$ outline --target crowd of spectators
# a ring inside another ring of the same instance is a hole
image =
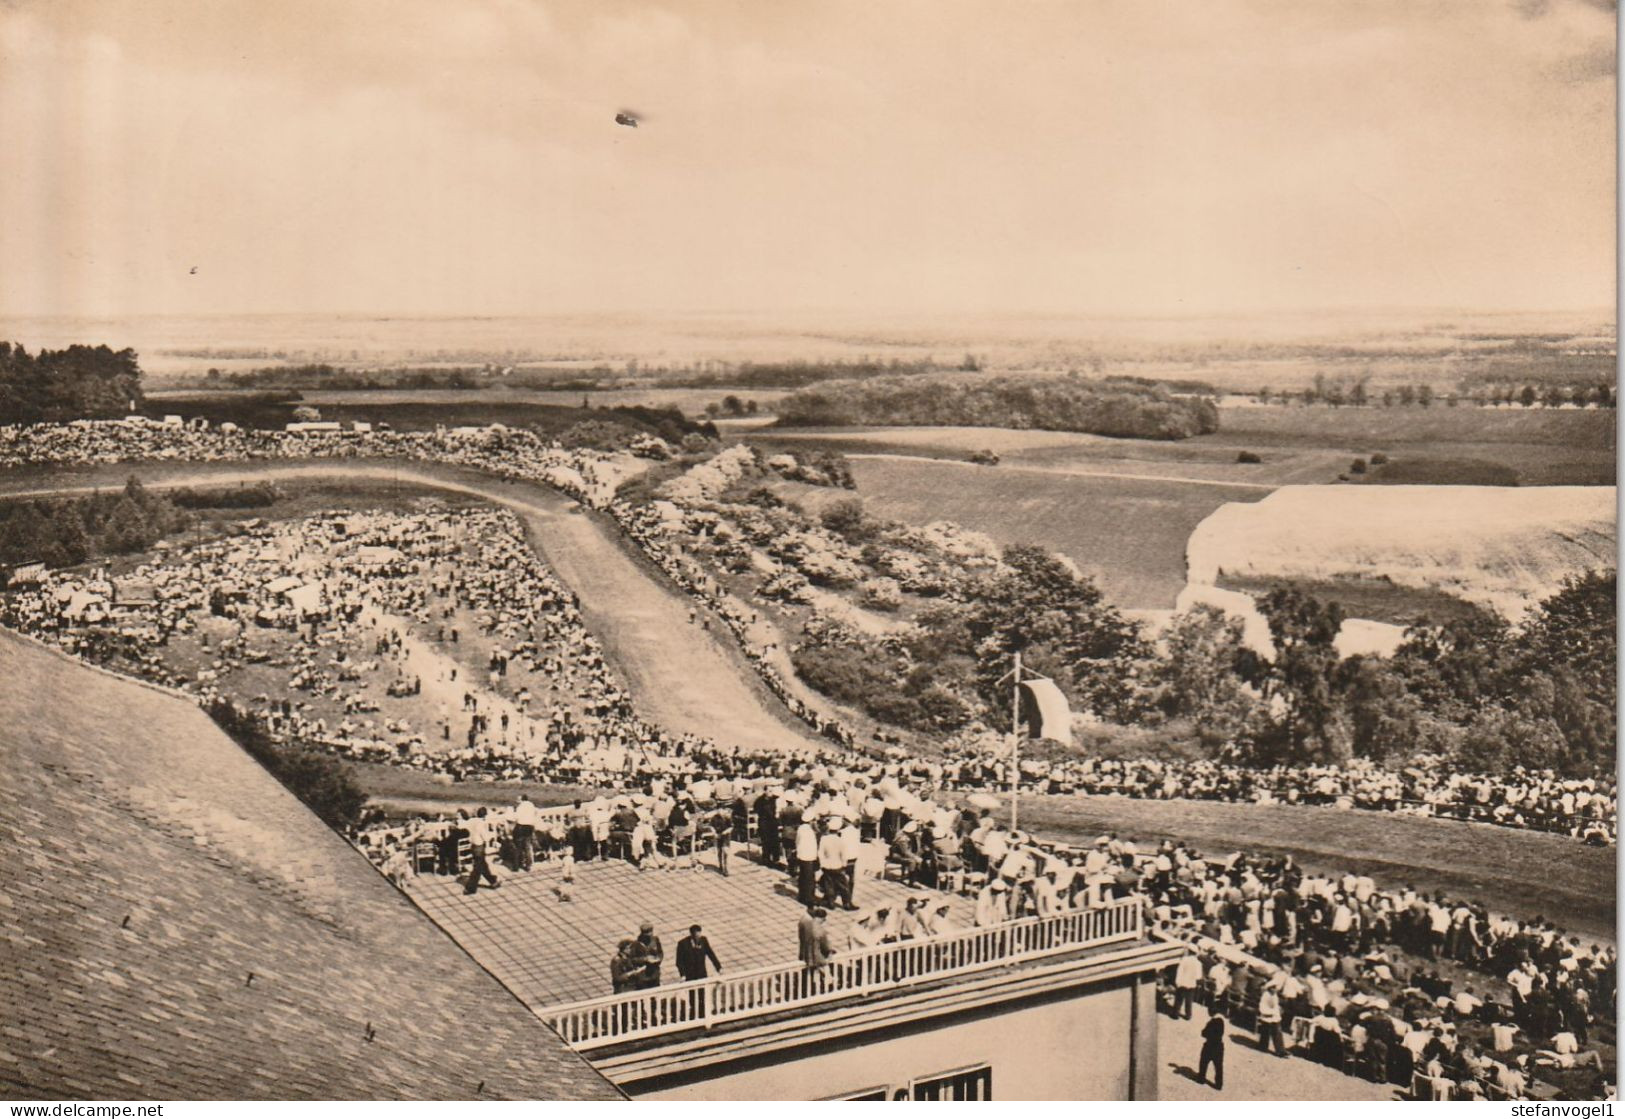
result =
[[[1517,768],[1503,776],[1463,773],[1450,768],[1441,757],[1420,757],[1395,770],[1358,757],[1340,765],[1249,767],[1208,760],[1169,760],[1086,757],[1060,760],[1029,759],[1021,762],[1021,785],[1034,791],[1130,797],[1136,799],[1174,799],[1318,805],[1457,819],[1565,834],[1595,845],[1613,845],[1617,835],[1616,785],[1612,777],[1570,778],[1551,772]],[[949,783],[968,789],[1008,786],[1008,764],[982,754],[950,755]]]
[[[1178,844],[1165,843],[1142,864],[1143,886],[1160,924],[1195,947],[1167,979],[1165,993],[1174,1013],[1189,1017],[1193,1001],[1203,1001],[1213,1013],[1255,1024],[1260,1047],[1281,1057],[1291,1037],[1294,1053],[1376,1081],[1412,1087],[1419,1082],[1439,1098],[1524,1098],[1536,1075],[1561,1080],[1577,1069],[1595,1073],[1592,1081],[1567,1085],[1582,1098],[1598,1098],[1596,1080],[1608,1078],[1595,1037],[1599,1023],[1612,1033],[1617,1001],[1617,953],[1613,947],[1587,942],[1544,919],[1518,920],[1493,914],[1478,904],[1407,888],[1382,890],[1369,876],[1307,874],[1290,859],[1260,859],[1238,854],[1216,862]]]

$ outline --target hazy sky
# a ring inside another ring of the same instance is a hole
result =
[[[1074,0],[1061,3],[748,0],[742,3],[480,0],[0,0],[0,314],[278,311],[537,312],[592,309],[878,309],[1168,313],[1333,306],[1580,308],[1613,305],[1615,10],[1604,0]],[[612,122],[620,108],[644,115],[636,131]]]

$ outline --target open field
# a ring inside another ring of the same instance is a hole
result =
[[[1565,837],[1459,822],[1319,807],[1239,804],[1179,800],[1159,801],[1104,797],[1032,797],[1021,799],[1021,824],[1035,833],[1083,844],[1112,829],[1136,840],[1187,839],[1211,856],[1239,850],[1293,856],[1312,869],[1353,869],[1389,886],[1411,885],[1481,900],[1497,911],[1527,918],[1542,915],[1571,930],[1612,943],[1615,937],[1616,883],[1615,850],[1585,846]]]
[[[754,443],[792,447],[809,443],[849,453],[884,453],[961,459],[978,450],[996,451],[1004,464],[1083,468],[1093,471],[1158,474],[1277,485],[1329,483],[1348,471],[1353,458],[1386,453],[1391,465],[1365,476],[1362,481],[1422,484],[1612,485],[1615,471],[1615,415],[1612,411],[1341,407],[1220,403],[1220,431],[1175,442],[1108,438],[1083,434],[965,427],[916,428],[888,427],[753,430],[742,434]],[[1255,465],[1236,462],[1241,451],[1251,451],[1264,461]]]
[[[1302,406],[1236,406],[1221,408],[1221,431],[1187,441],[1229,449],[1245,447],[1259,453],[1268,461],[1281,454],[1337,452],[1338,471],[1347,470],[1351,456],[1384,452],[1392,461],[1389,468],[1369,475],[1366,480],[1431,484],[1612,485],[1615,479],[1616,419],[1615,411],[1418,407],[1405,408]]]
[[[1190,582],[1213,585],[1221,574],[1266,583],[1277,577],[1316,580],[1353,577],[1448,593],[1518,619],[1533,603],[1552,594],[1567,576],[1616,565],[1615,490],[1611,487],[1544,487],[1536,488],[1413,486],[1283,487],[1260,502],[1231,504],[1217,510],[1192,533],[1186,546]]]
[[[1009,467],[977,467],[954,462],[887,458],[851,461],[858,494],[871,514],[918,525],[946,519],[1006,543],[1036,543],[1071,558],[1083,572],[1096,577],[1111,602],[1129,609],[1168,609],[1186,583],[1185,542],[1198,523],[1223,503],[1253,501],[1266,496],[1268,490],[1141,479],[1078,476]]]

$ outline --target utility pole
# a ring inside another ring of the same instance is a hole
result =
[[[1014,653],[1014,667],[1012,675],[1012,716],[1010,794],[1010,826],[1012,831],[1017,830],[1018,816],[1019,773],[1019,747],[1021,727],[1020,713],[1021,655],[1019,650]]]

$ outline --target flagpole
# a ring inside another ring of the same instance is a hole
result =
[[[1018,649],[1014,656],[1012,715],[1012,740],[1010,788],[1011,792],[1010,815],[1010,826],[1012,831],[1017,830],[1018,816],[1020,715],[1021,655]]]

